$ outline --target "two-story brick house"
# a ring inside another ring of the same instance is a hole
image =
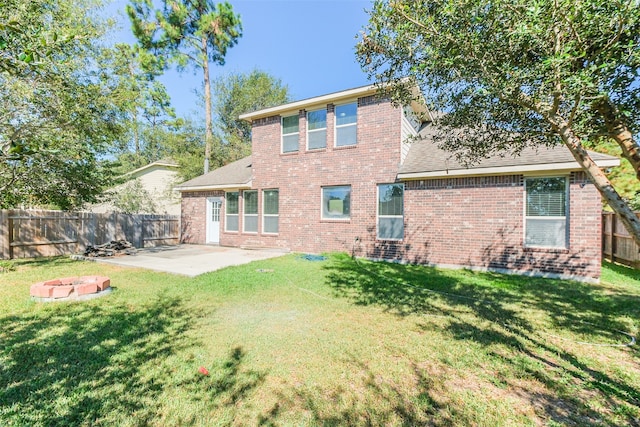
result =
[[[600,276],[600,245],[601,203],[599,194],[585,176],[566,148],[528,150],[518,158],[501,157],[489,158],[472,168],[462,167],[447,153],[437,148],[431,139],[429,126],[416,119],[418,113],[425,116],[418,105],[396,109],[389,100],[379,98],[373,85],[295,102],[246,114],[240,117],[252,123],[252,155],[180,185],[182,197],[182,242],[246,247],[277,247],[302,252],[346,251],[357,256],[445,266],[572,278],[594,281]],[[600,167],[610,167],[620,164],[615,157],[591,153]]]

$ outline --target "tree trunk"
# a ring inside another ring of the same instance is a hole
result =
[[[640,246],[640,220],[629,206],[617,192],[601,169],[596,165],[582,145],[580,140],[575,134],[564,119],[558,116],[554,116],[549,119],[551,123],[573,155],[576,161],[594,184],[602,196],[613,210],[618,214],[623,224],[636,243]]]
[[[596,108],[600,113],[605,123],[608,133],[618,144],[622,150],[622,154],[631,164],[636,174],[637,179],[640,180],[640,148],[633,138],[633,135],[624,122],[620,119],[616,109],[608,100],[603,100],[596,105]]]
[[[204,35],[201,40],[202,58],[203,62],[204,84],[205,110],[205,148],[204,171],[205,174],[209,172],[210,159],[212,150],[213,135],[212,126],[212,104],[210,82],[208,57],[207,46],[207,40]]]

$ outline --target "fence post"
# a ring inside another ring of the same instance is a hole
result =
[[[611,214],[611,232],[610,241],[611,259],[611,263],[615,263],[615,257],[617,242],[617,240],[615,236],[616,230],[617,216],[615,212]]]
[[[133,243],[136,248],[143,248],[144,246],[143,225],[144,227],[143,215],[137,214],[132,215],[133,223]]]
[[[0,259],[9,259],[10,255],[9,251],[10,245],[9,225],[9,221],[8,217],[9,215],[7,210],[0,210]]]

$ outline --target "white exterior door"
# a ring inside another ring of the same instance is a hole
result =
[[[206,243],[211,243],[215,244],[219,243],[220,239],[220,219],[222,204],[222,197],[211,197],[207,199],[207,211],[206,234]]]

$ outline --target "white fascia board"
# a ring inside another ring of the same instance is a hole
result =
[[[252,187],[252,181],[241,184],[231,184],[209,185],[194,186],[184,187],[175,187],[174,190],[181,192],[199,191],[218,190],[230,190],[228,191],[251,189]]]
[[[409,180],[425,178],[461,177],[491,175],[502,175],[526,173],[547,172],[553,171],[559,173],[581,170],[580,166],[575,162],[568,162],[564,163],[558,163],[531,165],[523,165],[499,167],[476,168],[434,171],[428,172],[402,173],[397,175],[399,180]],[[596,161],[596,165],[601,168],[615,167],[620,165],[619,159],[613,159],[609,160],[602,160]]]
[[[352,98],[356,98],[365,95],[377,93],[378,87],[374,85],[370,85],[361,87],[311,98],[290,103],[253,112],[240,115],[239,118],[250,122],[256,119],[278,115],[285,113],[294,113],[302,109],[310,109],[331,103],[337,103]]]

